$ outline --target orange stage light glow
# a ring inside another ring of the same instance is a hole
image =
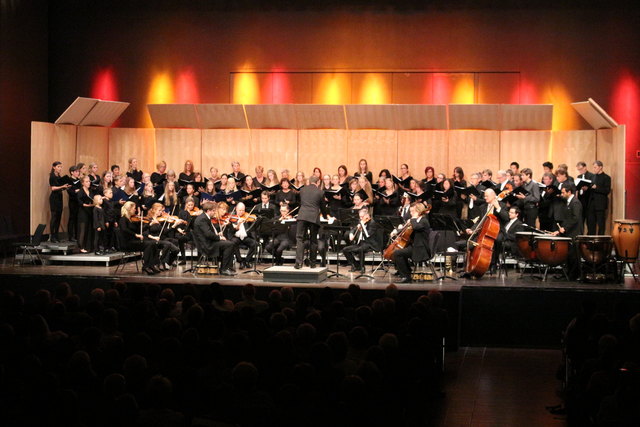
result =
[[[571,105],[572,98],[563,84],[556,83],[547,87],[542,98],[542,103],[553,104],[553,111],[552,130],[563,130],[578,129],[577,114]],[[550,145],[550,151],[552,148]]]
[[[456,104],[473,104],[475,101],[475,86],[474,81],[472,76],[461,76],[456,83],[453,91],[452,98],[450,102]]]
[[[390,91],[387,83],[385,80],[383,75],[375,73],[365,74],[360,92],[359,101],[360,104],[385,104],[390,103]]]
[[[246,73],[238,73],[234,75],[233,88],[233,103],[240,104],[258,104],[261,102],[260,95],[260,91],[257,76],[255,73],[248,72]]]
[[[328,73],[319,75],[314,81],[314,90],[313,103],[318,104],[330,104],[334,105],[341,104],[347,104],[351,103],[350,92],[351,85],[350,82],[350,75],[338,73]]]

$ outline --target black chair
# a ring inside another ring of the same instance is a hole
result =
[[[388,266],[385,264],[389,261],[384,258],[384,250],[386,249],[383,244],[384,240],[384,230],[380,229],[377,233],[376,239],[381,249],[378,251],[371,251],[373,260],[372,261],[372,268],[370,274],[359,274],[353,279],[356,280],[362,277],[373,279],[375,274],[378,270],[382,269],[384,272],[383,278],[388,274],[389,270]],[[362,255],[363,257],[362,263],[366,270],[365,260],[366,253]],[[380,261],[376,264],[376,255],[380,256],[379,257]]]
[[[28,254],[31,262],[33,262],[36,258],[43,265],[43,261],[40,255],[40,245],[42,241],[43,234],[47,224],[39,224],[36,229],[34,233],[30,238],[29,242],[14,243],[14,256],[13,265],[15,266],[16,259],[18,254],[18,251],[22,251],[21,256],[22,254],[20,265],[24,265],[25,254]]]
[[[118,270],[123,270],[126,263],[129,258],[133,258],[136,267],[136,271],[140,273],[140,268],[138,262],[138,258],[142,258],[142,250],[134,250],[127,248],[119,228],[114,229],[116,241],[116,246],[118,250],[123,253],[115,269],[114,274],[117,274]]]
[[[412,276],[417,273],[417,269],[421,267],[426,268],[431,272],[432,277],[431,282],[439,279],[435,268],[434,261],[435,257],[437,253],[437,247],[439,240],[440,233],[434,229],[429,232],[428,238],[429,252],[427,260],[416,262],[413,269]]]

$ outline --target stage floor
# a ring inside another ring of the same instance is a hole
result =
[[[344,277],[333,277],[318,283],[289,283],[264,281],[262,275],[253,272],[244,274],[239,270],[236,276],[198,275],[187,271],[189,264],[151,276],[137,271],[135,262],[128,262],[116,272],[116,266],[45,265],[21,265],[12,266],[12,259],[5,259],[0,266],[0,280],[4,282],[8,277],[14,276],[46,277],[50,280],[70,278],[92,278],[104,280],[122,280],[128,282],[169,284],[186,284],[207,285],[214,281],[227,286],[240,286],[249,283],[259,286],[275,287],[286,286],[310,288],[318,288],[329,287],[337,289],[347,288],[351,283],[357,283],[362,289],[382,290],[389,284],[394,282],[395,277],[381,271],[377,272],[374,279],[364,278],[355,279],[358,273],[348,273],[348,267],[341,267],[340,272]],[[445,279],[432,282],[415,282],[397,285],[402,289],[414,291],[427,291],[433,289],[442,291],[459,292],[462,287],[527,288],[543,289],[610,290],[640,291],[640,284],[629,275],[625,279],[624,283],[586,283],[554,279],[554,274],[550,273],[545,282],[528,274],[523,276],[514,268],[509,268],[506,275],[493,275],[487,274],[480,279]],[[272,264],[258,264],[258,270],[269,268]],[[335,265],[330,265],[330,269],[335,270]],[[368,274],[372,266],[367,266]]]

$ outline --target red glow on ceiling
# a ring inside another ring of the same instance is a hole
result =
[[[185,69],[178,74],[175,84],[175,102],[183,104],[200,103],[200,99],[196,75],[191,69]]]
[[[112,101],[118,101],[118,96],[117,85],[113,68],[110,67],[102,69],[97,72],[93,80],[91,93],[91,97],[103,100]]]

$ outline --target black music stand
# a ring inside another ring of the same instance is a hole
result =
[[[259,238],[255,239],[257,247],[256,250],[256,255],[253,262],[251,269],[244,271],[239,274],[255,273],[259,275],[264,273],[261,270],[257,269],[257,264],[260,257],[262,253],[262,245]],[[255,228],[260,229],[263,223],[263,217],[258,217],[253,225],[247,230],[247,236]]]
[[[454,232],[458,234],[461,234],[463,230],[469,227],[468,224],[449,214],[445,214],[431,213],[429,217],[431,228],[439,232]],[[447,252],[446,244],[446,240],[443,240],[444,245],[444,249],[441,253],[443,257],[452,256],[456,261],[456,267],[458,256],[464,251]],[[436,280],[452,279],[451,280],[457,281],[457,278],[447,274],[446,265],[443,269],[443,264],[441,261],[440,268],[444,273]]]
[[[352,227],[345,225],[323,223],[322,226],[323,231],[337,231],[337,238],[332,233],[329,237],[334,239],[334,246],[336,250],[336,270],[327,269],[330,274],[326,278],[339,277],[349,277],[339,272],[340,258],[342,235],[342,233],[349,230]],[[327,265],[330,265],[330,261],[327,257]]]
[[[275,239],[276,236],[280,234],[285,234],[289,235],[289,230],[292,225],[297,225],[297,222],[294,220],[289,220],[283,224],[280,220],[273,219],[269,221],[263,221],[260,227],[259,232],[260,235],[270,235],[271,239]],[[275,265],[275,258],[272,253],[272,265]]]

